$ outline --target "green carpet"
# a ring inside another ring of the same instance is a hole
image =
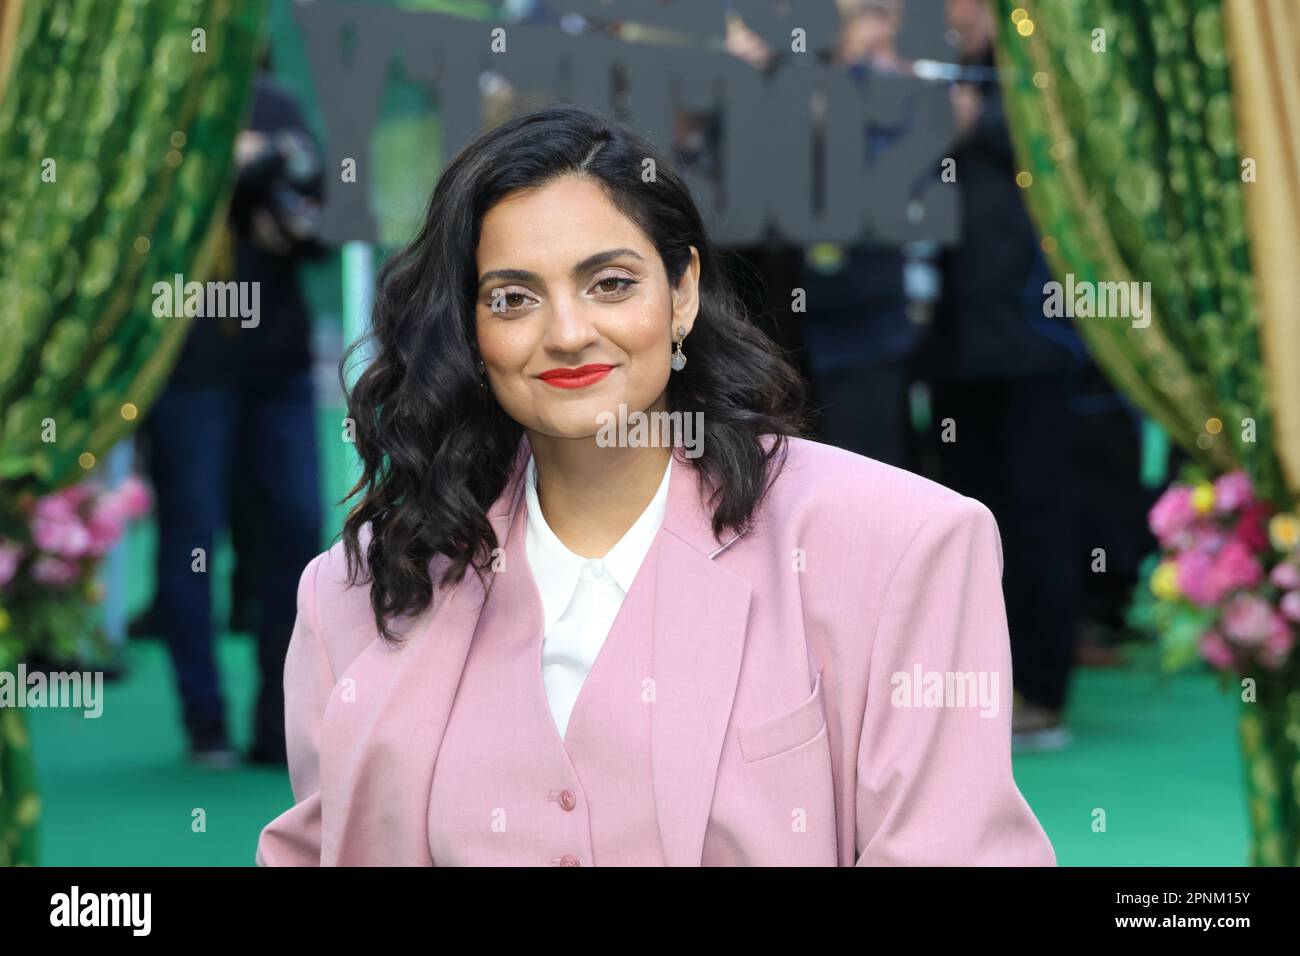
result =
[[[1068,717],[1074,744],[1060,753],[1018,755],[1015,762],[1016,781],[1054,844],[1060,865],[1091,866],[1240,866],[1246,863],[1248,831],[1235,720],[1238,706],[1210,674],[1185,675],[1167,682],[1149,674],[1124,671],[1079,670],[1075,675]],[[1094,820],[1104,820],[1104,831],[1094,832]]]
[[[1061,865],[1242,865],[1245,859],[1246,830],[1231,702],[1208,677],[1186,677],[1162,686],[1152,679],[1122,672],[1080,671],[1070,720],[1076,741],[1066,752],[1017,756],[1015,770],[1019,785],[1052,839]],[[292,803],[286,774],[272,770],[203,771],[186,766],[169,661],[158,642],[134,642],[130,651],[131,672],[126,680],[105,686],[104,716],[90,721],[68,710],[29,710],[44,798],[42,861],[48,865],[241,865],[251,863],[259,828]],[[222,641],[219,655],[237,740],[247,742],[256,664],[251,639],[237,634]],[[1094,810],[1105,810],[1106,832],[1093,832]],[[206,832],[192,832],[195,810],[206,814]]]
[[[126,679],[105,685],[103,716],[85,720],[78,711],[58,709],[27,711],[37,759],[44,811],[40,836],[42,865],[252,865],[259,828],[293,802],[285,771],[250,767],[226,771],[195,769],[184,760],[185,741],[168,656],[161,642],[133,642],[129,653],[130,673]],[[218,655],[233,735],[241,747],[247,744],[256,676],[255,648],[251,638],[236,636],[222,640]]]

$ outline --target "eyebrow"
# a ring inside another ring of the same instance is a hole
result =
[[[623,257],[631,257],[644,262],[644,258],[634,250],[627,248],[616,248],[591,255],[576,264],[570,271],[575,278],[613,260]],[[482,287],[489,279],[500,279],[513,281],[539,283],[541,278],[535,273],[527,270],[511,269],[501,269],[487,271],[478,279],[478,287]]]

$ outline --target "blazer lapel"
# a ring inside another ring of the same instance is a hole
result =
[[[665,860],[669,866],[700,866],[724,737],[734,701],[747,631],[751,586],[744,578],[712,560],[741,535],[735,535],[720,545],[712,531],[704,489],[695,468],[679,455],[674,465],[658,558],[652,660],[655,693],[651,727],[653,783]]]
[[[390,649],[378,636],[341,676],[327,704],[323,720],[321,748],[322,865],[431,865],[427,821],[433,770],[485,596],[485,589],[471,568],[456,586],[435,592],[436,602],[414,620],[397,649]],[[505,545],[515,509],[522,501],[522,476],[528,453],[526,439],[515,462],[511,479],[487,515],[501,546]],[[435,573],[440,573],[446,558],[434,558]]]

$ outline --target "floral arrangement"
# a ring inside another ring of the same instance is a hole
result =
[[[1164,665],[1168,670],[1186,666],[1200,658],[1224,673],[1254,673],[1260,668],[1278,672],[1294,660],[1297,628],[1300,623],[1300,523],[1294,515],[1277,511],[1270,503],[1256,498],[1251,480],[1240,470],[1215,479],[1173,483],[1152,507],[1147,520],[1162,552],[1146,564],[1146,588],[1141,588],[1132,613],[1133,623],[1157,634]]]
[[[0,516],[0,668],[23,660],[36,651],[54,657],[71,657],[83,652],[85,639],[95,642],[103,638],[94,622],[95,607],[105,594],[96,576],[103,559],[122,537],[127,523],[146,514],[152,507],[148,490],[138,478],[130,477],[110,491],[95,481],[81,482],[41,496],[28,493],[18,499],[18,514]]]

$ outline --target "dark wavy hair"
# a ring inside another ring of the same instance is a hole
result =
[[[785,436],[805,433],[804,383],[776,346],[749,321],[729,284],[686,185],[661,153],[626,126],[577,107],[554,107],[517,117],[477,136],[440,175],[418,236],[384,263],[379,275],[371,329],[345,352],[339,370],[364,472],[342,501],[364,492],[344,521],[343,533],[350,585],[368,583],[378,632],[389,643],[397,642],[388,618],[422,613],[434,598],[433,559],[438,554],[451,559],[438,586],[459,582],[471,566],[481,578],[498,543],[486,513],[507,485],[524,430],[480,384],[475,326],[476,252],[484,214],[513,191],[541,186],[568,174],[597,180],[614,206],[650,237],[674,287],[689,264],[692,245],[700,256],[699,310],[689,341],[689,365],[669,377],[668,410],[703,414],[702,455],[693,461],[710,487],[714,534],[743,529],[775,476],[768,464],[785,450]],[[373,357],[349,392],[345,367],[357,348]],[[644,160],[654,159],[655,176],[643,182]],[[371,536],[363,558],[362,529],[369,523]],[[778,437],[766,450],[760,437],[769,433]]]

